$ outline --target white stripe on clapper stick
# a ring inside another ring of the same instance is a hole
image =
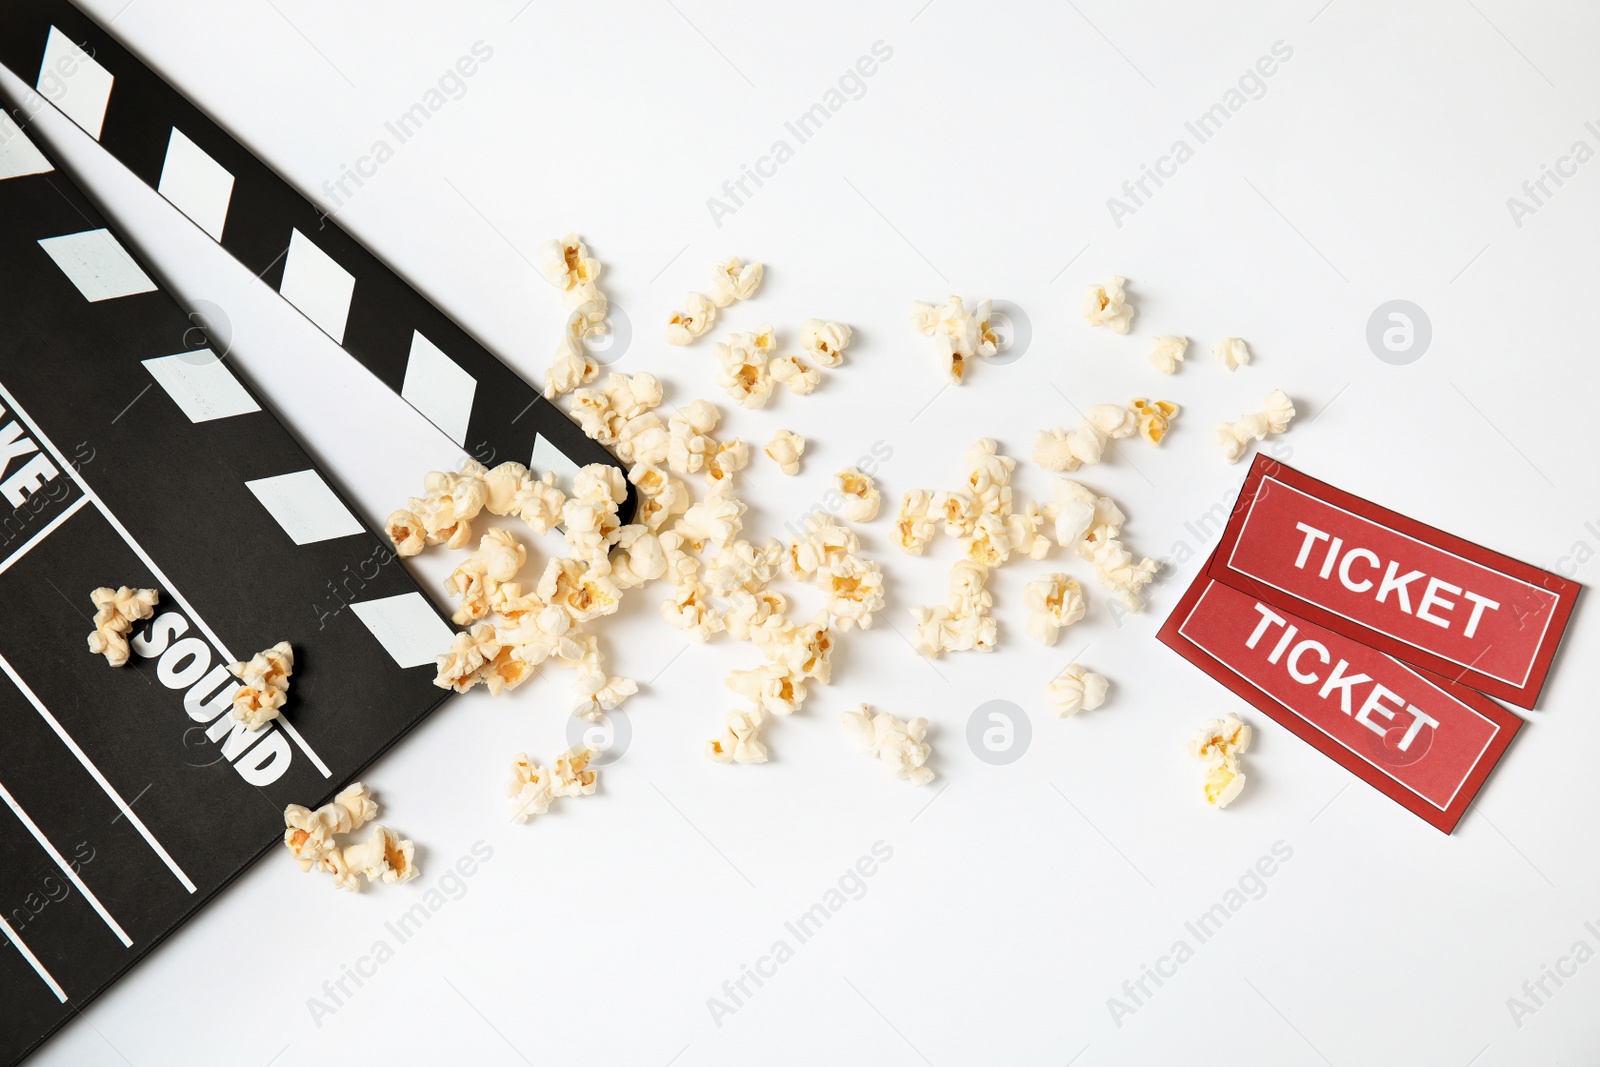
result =
[[[0,668],[18,688],[86,770],[189,892],[194,894],[196,886],[123,799],[81,748],[49,711],[6,659],[0,654]]]
[[[0,781],[0,796],[39,844],[46,850],[64,875],[68,878],[126,947],[132,947],[132,940],[104,907],[98,899],[5,787]]]
[[[26,415],[9,392],[0,384],[0,395],[18,416],[26,419],[41,444],[51,452],[88,498],[92,500],[106,519],[153,574],[162,586],[180,605],[221,654],[229,661],[238,661],[238,657],[234,655],[143,548],[61,452],[43,432],[37,422]],[[280,715],[275,721],[307,756],[325,778],[331,778],[331,771],[287,718]]]
[[[44,966],[4,919],[0,915],[0,931],[19,951],[38,975],[50,988],[60,1003],[66,1003],[69,997]]]

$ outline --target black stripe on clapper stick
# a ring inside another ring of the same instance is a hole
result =
[[[490,464],[510,459],[529,464],[540,438],[577,467],[599,462],[627,470],[608,450],[590,439],[552,403],[343,228],[76,7],[65,0],[5,0],[0,5],[0,61],[28,85],[37,85],[52,26],[76,43],[115,78],[98,142],[149,186],[157,190],[175,128],[234,178],[220,245],[276,291],[280,286],[291,236],[297,231],[356,279],[340,346],[399,395],[416,334],[422,335],[475,381],[466,435],[458,443]],[[637,499],[631,484],[620,515],[632,517]]]

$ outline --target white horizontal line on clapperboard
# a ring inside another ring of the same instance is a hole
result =
[[[0,930],[19,951],[37,974],[50,988],[60,1003],[66,1003],[69,997],[43,964],[0,914]]]
[[[132,940],[53,844],[16,800],[2,782],[0,782],[0,797],[49,855],[64,875],[68,878],[126,947],[132,947]]]
[[[165,591],[173,597],[226,660],[236,662],[238,658],[195,610],[188,600],[114,514],[78,471],[48,437],[37,422],[31,418],[4,386],[0,384],[0,395],[16,415],[28,424],[42,446],[49,450],[80,488],[152,573]],[[324,778],[331,778],[331,770],[287,718],[280,714],[276,721],[318,769]]]

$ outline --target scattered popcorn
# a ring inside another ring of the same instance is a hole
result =
[[[135,589],[125,586],[115,590],[108,587],[97,588],[91,592],[91,600],[96,610],[93,620],[94,630],[86,640],[91,653],[104,656],[110,666],[119,667],[126,663],[130,653],[128,637],[134,622],[150,618],[154,607],[159,601],[159,591],[152,589]]]
[[[387,827],[376,824],[366,842],[346,847],[343,851],[344,864],[349,871],[365,875],[369,883],[380,880],[387,883],[396,884],[412,880],[420,873],[414,862],[414,843],[408,839],[404,839]]]
[[[1170,335],[1160,335],[1155,337],[1152,351],[1150,355],[1151,361],[1161,373],[1170,375],[1176,372],[1179,363],[1183,361],[1189,341],[1186,337]]]
[[[796,395],[807,395],[814,391],[820,383],[821,375],[818,369],[811,366],[797,356],[789,355],[772,360],[769,369],[770,375],[773,381],[783,385]]]
[[[708,758],[720,763],[765,763],[768,759],[767,749],[760,739],[760,733],[766,717],[760,707],[743,710],[730,712],[725,722],[724,729],[718,737],[706,742],[705,751]]]
[[[505,794],[513,800],[513,822],[525,823],[535,816],[547,813],[554,798],[592,795],[597,788],[597,771],[588,769],[588,764],[598,752],[585,747],[568,749],[549,769],[533,763],[525,753],[518,753],[514,760],[511,779]]]
[[[960,384],[972,358],[993,356],[998,350],[999,339],[990,322],[992,301],[986,300],[969,314],[959,296],[952,295],[943,307],[914,302],[911,319],[913,327],[923,334],[937,338],[942,356],[946,360],[949,379],[952,384]]]
[[[777,464],[784,475],[794,476],[799,473],[801,457],[805,449],[805,437],[780,428],[774,435],[765,448],[765,454]]]
[[[1043,644],[1052,645],[1057,641],[1059,630],[1081,620],[1086,612],[1086,603],[1078,582],[1063,573],[1051,573],[1028,582],[1025,587],[1025,601],[1030,613],[1027,632]]]
[[[246,684],[234,692],[232,700],[234,718],[256,731],[277,716],[285,701],[293,665],[293,653],[289,642],[280,642],[271,648],[257,654],[247,662],[228,664],[228,670]]]
[[[1207,803],[1216,808],[1225,808],[1242,790],[1246,777],[1241,768],[1239,757],[1248,749],[1252,730],[1236,716],[1231,714],[1225,718],[1213,720],[1204,725],[1189,741],[1188,750],[1190,755],[1201,762],[1203,769],[1203,794]]]
[[[1216,438],[1229,462],[1235,462],[1242,457],[1251,442],[1261,440],[1270,434],[1280,434],[1286,431],[1297,412],[1289,397],[1277,388],[1265,399],[1263,411],[1245,414],[1238,423],[1221,423],[1216,430]]]
[[[997,620],[987,613],[993,598],[984,588],[988,572],[986,567],[964,559],[952,566],[949,597],[945,606],[927,607],[917,606],[909,609],[916,627],[913,643],[918,653],[934,659],[944,651],[993,651],[997,643]]]
[[[1239,367],[1246,365],[1251,361],[1251,354],[1246,344],[1242,339],[1235,337],[1227,337],[1218,341],[1213,349],[1218,360],[1231,372]]]
[[[793,673],[781,665],[770,663],[753,669],[732,671],[725,680],[728,687],[755,705],[760,711],[778,716],[787,716],[800,708],[807,694],[804,678]]]
[[[762,344],[761,337],[770,336],[768,327],[763,327],[760,333],[741,333],[730,335],[728,341],[716,343],[715,349],[721,366],[718,381],[732,398],[747,408],[760,408],[765,406],[772,393],[775,383],[769,368],[770,345]]]
[[[1151,582],[1160,564],[1147,556],[1136,563],[1119,538],[1126,517],[1113,501],[1070,479],[1058,478],[1056,485],[1056,498],[1046,517],[1054,523],[1057,542],[1093,564],[1100,584],[1130,611],[1139,612],[1143,606],[1138,593]]]
[[[841,513],[846,520],[856,522],[868,522],[876,517],[880,504],[880,495],[871,478],[853,466],[836,473],[835,479],[844,497]]]
[[[1084,319],[1091,327],[1104,326],[1119,334],[1128,334],[1135,308],[1126,303],[1125,278],[1112,275],[1103,286],[1091,286],[1085,292],[1083,304]]]
[[[1048,698],[1060,717],[1069,717],[1083,710],[1094,710],[1104,702],[1109,683],[1104,677],[1088,671],[1078,663],[1072,663],[1048,684]]]
[[[377,816],[378,806],[363,783],[357,782],[346,787],[329,803],[313,811],[296,804],[286,805],[284,843],[303,871],[319,870],[333,875],[335,888],[346,891],[357,891],[360,885],[357,875],[365,874],[370,882],[378,879],[393,883],[409,881],[419,873],[414,863],[414,845],[385,827],[375,826],[367,842],[340,848],[335,837],[357,831]]]
[[[488,667],[498,655],[501,647],[492,624],[480,621],[469,631],[456,633],[449,651],[436,657],[437,672],[434,684],[442,688],[452,688],[459,693],[465,693],[473,686],[486,680]]]
[[[1179,414],[1181,408],[1173,402],[1160,400],[1150,400],[1141,397],[1130,400],[1129,409],[1137,417],[1137,426],[1139,435],[1152,445],[1159,445],[1170,427],[1171,420]]]
[[[710,299],[696,291],[686,295],[685,310],[674,312],[669,319],[665,332],[665,340],[670,344],[678,346],[688,345],[708,332],[715,323],[717,307]]]
[[[386,523],[386,531],[400,556],[410,556],[419,553],[424,545],[444,544],[453,549],[463,548],[471,539],[471,521],[483,509],[488,497],[488,488],[483,479],[489,472],[480,463],[468,460],[460,473],[431,471],[424,478],[426,497],[409,499],[407,507],[391,514]]]
[[[711,302],[718,308],[724,308],[736,301],[749,299],[754,296],[763,279],[764,269],[760,263],[743,264],[739,258],[735,257],[720,263],[713,269]]]
[[[709,481],[714,484],[731,479],[732,475],[747,466],[749,456],[748,447],[741,439],[735,439],[724,444],[713,442],[713,446],[705,453],[704,473]]]
[[[466,625],[483,619],[490,611],[492,597],[499,585],[512,579],[526,561],[526,549],[504,530],[492,527],[481,538],[478,551],[465,558],[445,581],[445,590],[460,597],[462,601],[452,620],[458,625]]]
[[[593,300],[598,294],[597,283],[601,270],[600,262],[589,255],[586,246],[573,232],[561,239],[544,241],[537,250],[540,266],[549,281],[562,293],[564,301],[571,307]]]
[[[689,495],[684,483],[655,466],[647,464],[637,464],[629,471],[629,479],[639,491],[639,503],[635,518],[652,531],[658,531],[668,522],[685,511],[689,503]]]
[[[703,500],[690,505],[673,528],[698,549],[707,542],[719,549],[739,534],[746,505],[732,495],[725,482],[714,487]]]
[[[599,368],[580,339],[568,332],[559,345],[545,376],[544,394],[547,400],[553,400],[593,381],[598,376]]]
[[[926,764],[932,749],[924,741],[928,723],[926,718],[914,718],[908,722],[886,712],[874,715],[866,704],[841,714],[841,721],[851,738],[863,753],[877,758],[893,777],[908,780],[917,785],[924,785],[933,780],[934,774]]]
[[[831,368],[840,364],[844,350],[849,346],[853,330],[847,325],[812,318],[804,321],[800,335],[802,346],[818,365]]]
[[[704,400],[697,400],[674,412],[669,421],[669,442],[667,462],[672,471],[679,474],[698,473],[703,467],[706,453],[716,448],[716,443],[709,436],[720,420],[720,415],[714,405]]]
[[[931,514],[933,503],[932,495],[925,490],[918,489],[904,494],[895,527],[894,538],[896,545],[909,554],[920,555],[925,547],[937,533],[937,524]]]
[[[789,545],[784,561],[785,570],[794,578],[808,578],[830,563],[860,551],[859,539],[851,529],[840,524],[831,516],[823,515],[809,519],[804,535]]]
[[[828,596],[826,610],[836,628],[847,631],[858,626],[863,629],[871,628],[874,614],[885,606],[885,599],[882,573],[878,563],[853,555],[847,555],[820,567],[816,578]]]
[[[1043,431],[1036,437],[1033,458],[1039,466],[1052,471],[1074,471],[1081,465],[1092,465],[1100,462],[1107,442],[1131,436],[1139,427],[1138,416],[1129,409],[1114,404],[1101,404],[1089,408],[1080,421],[1078,429],[1070,432],[1059,428]]]

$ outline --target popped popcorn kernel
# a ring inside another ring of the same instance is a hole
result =
[[[709,298],[699,292],[691,292],[686,295],[684,310],[676,311],[669,317],[665,330],[665,340],[670,344],[677,346],[689,345],[707,333],[715,323],[717,307]]]
[[[841,714],[841,721],[851,739],[864,754],[875,757],[893,778],[907,780],[916,785],[925,785],[933,780],[934,772],[926,765],[932,748],[925,742],[928,720],[920,717],[906,721],[886,712],[873,714],[867,704]]]
[[[706,742],[705,754],[715,762],[724,763],[756,764],[768,762],[768,751],[759,736],[766,718],[764,712],[758,707],[728,713],[722,732],[717,737]]]
[[[364,875],[369,883],[380,880],[387,883],[396,884],[412,880],[421,873],[414,863],[414,842],[403,838],[387,827],[376,824],[366,842],[348,846],[343,851],[344,866],[351,872]]]
[[[871,627],[874,615],[885,606],[883,576],[878,564],[855,555],[849,555],[827,563],[816,572],[818,581],[828,598],[826,609],[832,625],[845,632],[857,627],[866,629]]]
[[[104,656],[110,666],[119,667],[126,664],[130,653],[128,637],[134,622],[152,618],[154,606],[159,602],[159,591],[152,589],[135,589],[124,586],[114,590],[108,587],[97,588],[89,594],[96,611],[93,620],[94,630],[88,635],[87,645],[91,653]]]
[[[391,513],[385,524],[385,532],[394,545],[398,556],[405,557],[415,556],[421,552],[426,542],[421,520],[415,513],[405,509],[400,509]]]
[[[934,337],[946,366],[950,382],[957,385],[962,382],[969,362],[975,358],[993,356],[998,350],[998,339],[990,321],[992,301],[986,300],[971,312],[966,309],[960,297],[952,295],[943,307],[914,302],[911,318],[913,328],[925,335]]]
[[[1029,612],[1028,633],[1045,645],[1055,645],[1060,629],[1082,620],[1086,612],[1086,602],[1078,582],[1063,573],[1050,573],[1026,583],[1024,597]]]
[[[500,648],[493,624],[480,622],[467,631],[456,633],[448,651],[436,657],[437,672],[434,684],[442,688],[451,688],[460,693],[464,693],[474,686],[486,680],[486,667],[499,654]]]
[[[851,341],[852,331],[848,325],[813,318],[805,320],[801,329],[801,345],[819,366],[834,368],[842,362],[843,353]]]
[[[1153,340],[1153,346],[1150,356],[1151,362],[1161,373],[1170,375],[1176,372],[1179,363],[1183,361],[1189,343],[1187,337],[1171,335],[1158,335]]]
[[[1082,308],[1085,320],[1091,327],[1104,326],[1118,334],[1128,334],[1134,312],[1134,308],[1126,302],[1125,277],[1111,276],[1104,285],[1090,287],[1085,291]]]
[[[1033,458],[1044,469],[1054,471],[1073,471],[1084,465],[1092,465],[1100,462],[1108,442],[1130,436],[1138,429],[1138,418],[1134,413],[1119,405],[1101,404],[1089,408],[1081,418],[1077,429],[1069,432],[1059,428],[1043,431],[1036,437]]]
[[[554,797],[571,797],[591,795],[597,790],[598,770],[589,769],[589,764],[598,753],[595,749],[584,746],[570,748],[561,755],[550,768],[551,792]]]
[[[813,392],[821,382],[821,375],[818,369],[811,366],[798,356],[790,355],[773,359],[769,365],[769,372],[773,381],[783,385],[796,395],[807,395]]]
[[[876,517],[880,504],[880,495],[871,477],[854,467],[848,467],[835,474],[836,483],[844,497],[841,513],[846,520],[856,522],[868,522]]]
[[[562,293],[564,301],[571,305],[581,304],[593,299],[597,292],[596,286],[602,269],[598,260],[590,256],[584,243],[572,232],[563,238],[548,240],[542,243],[537,250],[538,264],[548,280]]]
[[[1162,400],[1151,400],[1141,397],[1130,400],[1129,409],[1137,418],[1138,434],[1152,445],[1159,445],[1169,430],[1171,422],[1182,410],[1176,403]]]
[[[770,371],[768,350],[758,341],[758,333],[732,334],[726,342],[717,342],[715,349],[720,365],[718,381],[732,398],[746,408],[762,408],[768,402],[776,384]],[[763,333],[770,328],[763,327]]]
[[[712,287],[711,302],[722,309],[736,301],[749,299],[755,295],[763,279],[764,269],[761,263],[744,264],[738,257],[732,257],[714,266],[712,273]]]
[[[1103,704],[1109,685],[1107,678],[1089,671],[1080,664],[1072,663],[1048,684],[1048,697],[1060,717],[1069,717],[1083,710],[1094,710]]]
[[[233,717],[256,731],[277,717],[285,701],[293,666],[293,652],[289,642],[279,642],[271,648],[258,653],[248,661],[229,664],[228,670],[245,684],[235,691],[232,698]]]
[[[912,555],[921,555],[923,550],[936,534],[938,528],[933,516],[933,496],[927,490],[911,490],[904,494],[894,529],[894,542],[901,550]]]
[[[1252,734],[1251,728],[1235,715],[1231,714],[1224,718],[1209,721],[1191,737],[1187,747],[1189,754],[1201,763],[1203,770],[1202,794],[1208,805],[1219,809],[1224,808],[1242,792],[1246,777],[1241,768],[1240,758],[1248,749]]]
[[[1261,440],[1270,435],[1284,433],[1297,413],[1290,398],[1280,390],[1276,389],[1265,398],[1263,411],[1245,414],[1238,423],[1221,423],[1214,433],[1227,461],[1235,462],[1244,455],[1250,443]]]
[[[547,400],[553,400],[590,383],[598,377],[599,367],[588,351],[581,338],[575,337],[569,332],[559,344],[545,375],[544,395]]]
[[[1214,354],[1227,370],[1232,371],[1242,366],[1249,364],[1251,360],[1251,354],[1247,345],[1242,339],[1235,337],[1225,337],[1218,341],[1214,347]]]
[[[689,506],[673,528],[690,543],[698,546],[708,543],[719,549],[737,536],[742,527],[742,518],[747,505],[733,496],[725,483],[720,483],[709,492],[704,499]]]
[[[525,823],[535,816],[547,813],[553,800],[549,770],[530,761],[526,753],[518,753],[514,760],[511,780],[506,789],[507,794],[513,801],[513,822]]]
[[[726,686],[747,700],[762,712],[782,717],[791,714],[800,708],[806,698],[807,690],[804,676],[795,674],[782,664],[769,663],[756,668],[732,671],[725,679]]]
[[[798,475],[800,468],[800,459],[804,452],[806,443],[804,437],[780,428],[774,435],[765,448],[765,454],[778,465],[783,474],[790,476]]]

